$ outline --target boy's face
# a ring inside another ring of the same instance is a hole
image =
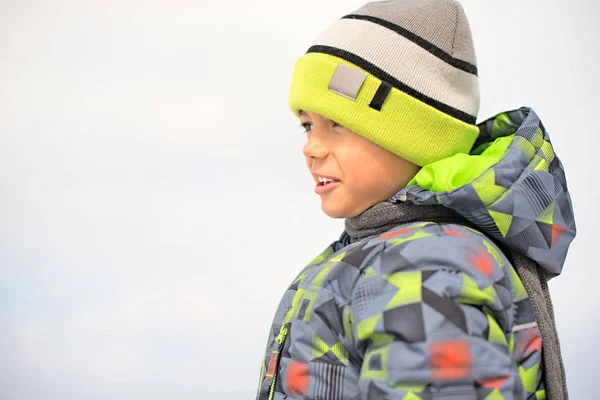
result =
[[[373,205],[388,199],[404,187],[415,175],[419,169],[417,165],[405,160],[356,133],[316,113],[309,111],[300,111],[300,121],[307,132],[307,141],[303,148],[303,153],[306,158],[306,162],[316,184],[315,191],[321,198],[321,207],[324,213],[333,218],[347,218],[354,217]],[[321,183],[318,178],[332,178],[333,182]]]

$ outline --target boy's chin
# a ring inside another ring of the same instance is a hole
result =
[[[360,214],[360,210],[357,210],[356,207],[351,204],[347,204],[325,200],[322,200],[321,204],[321,208],[324,213],[331,218],[350,218]]]

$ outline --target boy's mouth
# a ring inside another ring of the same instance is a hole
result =
[[[332,177],[328,177],[324,176],[316,175],[318,181],[317,185],[320,186],[325,186],[334,182],[338,182],[341,180]]]
[[[319,186],[325,186],[332,183],[337,182],[339,182],[339,180],[327,178],[318,177],[319,181],[317,184]]]
[[[340,185],[340,180],[333,178],[328,178],[320,176],[317,176],[318,180],[317,184],[315,188],[315,193],[316,193],[320,195],[326,193]]]

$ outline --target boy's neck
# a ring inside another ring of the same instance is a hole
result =
[[[455,211],[442,205],[416,205],[404,202],[392,203],[388,201],[384,201],[375,204],[358,215],[345,220],[345,229],[347,234],[353,238],[361,238],[382,233],[402,224],[417,222],[435,222],[458,223],[465,225],[472,225]]]

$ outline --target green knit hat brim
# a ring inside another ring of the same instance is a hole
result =
[[[455,118],[423,102],[392,86],[379,111],[370,105],[382,81],[366,71],[341,58],[322,53],[307,53],[297,60],[295,64],[289,96],[289,107],[298,118],[300,110],[311,111],[333,120],[395,154],[419,166],[423,166],[459,153],[469,153],[478,135],[478,127]],[[364,71],[366,78],[362,84],[354,100],[329,90],[329,83],[339,63]]]

